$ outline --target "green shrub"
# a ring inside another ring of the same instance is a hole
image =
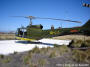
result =
[[[17,54],[19,52],[14,51],[14,54]]]
[[[0,55],[0,58],[3,59],[4,57],[4,55]]]
[[[61,45],[54,44],[54,48],[59,47]]]

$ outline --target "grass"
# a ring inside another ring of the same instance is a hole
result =
[[[0,39],[3,40],[8,40],[15,39],[15,34],[0,34]]]
[[[31,63],[30,62],[29,67],[37,67],[35,64]]]
[[[60,46],[55,44],[53,48],[49,47],[45,48],[38,48],[37,45],[34,49],[33,47],[33,50],[29,51],[27,57],[24,58],[24,63],[26,64],[30,64],[30,61],[28,61],[32,58],[33,54],[37,54],[36,53],[45,55],[49,57],[50,58],[54,58],[62,56],[66,53],[70,52],[70,47],[69,49],[66,45],[62,45]],[[71,58],[77,62],[85,62],[90,63],[90,49],[89,49],[85,51],[79,50],[75,50],[71,51],[72,53],[72,57]],[[86,46],[86,44],[82,41],[84,40],[75,40],[72,45],[75,47],[81,47],[82,45]],[[44,66],[46,61],[45,61],[42,59],[41,58],[38,62],[38,65],[39,63],[41,67],[43,67]],[[89,43],[90,41],[90,40],[86,40],[86,43]],[[32,67],[36,65],[31,63],[31,65]]]
[[[31,54],[37,53],[42,54],[44,54],[50,57],[51,58],[57,57],[64,54],[65,53],[69,51],[69,48],[66,46],[65,45],[59,46],[55,44],[54,47],[54,48],[49,47],[45,48],[43,48],[39,49],[36,45],[35,49],[34,47],[33,50],[29,51],[29,56],[33,56]]]
[[[36,53],[40,53],[40,50],[36,45],[35,48],[33,48],[31,52]]]
[[[78,48],[79,46],[80,48],[83,42],[82,40],[74,40],[72,44],[72,47],[77,47]]]
[[[85,51],[88,56],[87,58],[87,62],[90,63],[90,49],[89,49]]]
[[[50,50],[48,49],[52,49],[50,47],[44,48],[45,47],[41,48],[38,48],[36,45],[36,47],[29,51],[29,53],[35,54],[33,53],[45,54]]]
[[[63,45],[57,48],[59,51],[60,55],[64,55],[62,54],[69,52],[71,50],[65,45]]]
[[[11,60],[11,59],[12,58],[8,57],[2,60],[4,61],[1,62],[5,63],[9,63]]]
[[[34,47],[32,51],[31,49],[28,53],[29,58],[32,58],[32,55],[36,53],[43,54],[49,56],[49,58],[52,58],[57,57],[64,54],[65,53],[69,51],[69,48],[67,46],[63,45],[62,46],[54,45],[54,48],[49,47],[45,48],[43,48],[39,49],[36,45],[35,49]]]
[[[90,47],[90,40],[85,40],[85,43],[87,47]]]
[[[55,51],[52,51],[49,56],[49,58],[53,58],[57,56]]]
[[[87,62],[88,58],[87,60],[88,57],[88,54],[86,52],[79,50],[73,50],[72,54],[73,53],[72,59],[73,58],[75,61],[80,62]]]
[[[35,49],[29,51],[27,55],[23,56],[23,60],[24,64],[30,64],[28,65],[32,66],[32,62],[31,64],[30,60],[32,57],[34,53],[35,52],[37,51],[35,51],[36,47],[35,48]]]
[[[38,61],[38,65],[40,65],[40,67],[44,67],[44,66],[47,62],[47,60],[45,59],[39,59]]]
[[[47,53],[51,48],[50,47],[44,48],[44,47],[40,49],[40,54],[47,54]]]
[[[90,40],[84,40],[86,41],[80,40],[74,40],[71,46],[74,47],[78,48],[81,47],[90,47]]]
[[[64,45],[60,46],[54,46],[54,48],[52,48],[52,50],[47,51],[49,52],[49,56],[50,58],[62,56],[63,54],[69,52],[70,50],[67,46]]]
[[[24,64],[29,64],[29,59],[31,59],[27,56],[24,56],[24,60],[23,58]]]
[[[76,49],[72,51],[72,55],[73,53],[72,57],[75,61],[80,62],[85,62],[89,63],[90,61],[90,49],[82,50],[76,50]],[[74,41],[71,46],[73,46],[75,48],[86,47],[90,47],[90,40],[84,40],[86,41],[80,40],[74,40]]]

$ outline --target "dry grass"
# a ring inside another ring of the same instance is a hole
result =
[[[40,59],[38,60],[38,64],[40,67],[44,67],[45,64],[47,64],[47,60],[45,59]]]
[[[5,63],[9,63],[11,60],[11,58],[9,57],[7,57],[3,59],[2,62]]]
[[[70,45],[73,47],[79,48],[80,47],[90,47],[90,40],[84,40],[86,41],[80,40],[73,40],[72,44]]]
[[[70,50],[67,46],[63,45],[61,46],[55,46],[55,47],[48,50],[47,55],[49,55],[50,59],[51,58],[59,57],[66,53],[70,51]]]
[[[0,34],[0,40],[8,40],[15,39],[15,34]]]
[[[71,53],[73,53],[72,57],[75,61],[80,62],[85,62],[90,63],[90,54],[89,56],[90,52],[90,50],[86,51],[77,50],[73,50],[73,52]],[[88,53],[88,52],[89,52],[89,53]]]
[[[24,56],[23,60],[24,64],[29,64],[29,60],[30,60],[29,56]]]
[[[84,40],[85,37],[85,40],[90,40],[90,36],[78,35],[65,35],[63,36],[53,37],[53,39],[55,39],[66,40],[70,39],[71,40]]]
[[[53,48],[49,47],[45,48],[41,48],[41,49],[37,47],[35,47],[32,51],[31,49],[28,53],[28,56],[31,56],[36,53],[40,54],[44,54],[48,56],[49,56],[49,58],[59,57],[60,56],[67,52],[71,51],[70,50],[67,46],[63,45],[61,46],[56,46]]]
[[[35,48],[34,48],[30,51],[33,53],[40,53],[40,50],[36,45]]]

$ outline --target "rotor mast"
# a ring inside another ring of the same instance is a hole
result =
[[[32,18],[30,18],[30,27],[32,24]]]
[[[25,17],[30,19],[30,27],[32,24],[32,19],[36,18],[32,16],[28,16],[29,17]]]

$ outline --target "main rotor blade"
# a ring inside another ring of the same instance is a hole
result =
[[[28,18],[35,19],[35,17],[33,16],[10,16],[13,17],[19,17]]]
[[[14,17],[22,17],[32,19],[46,19],[53,20],[66,21],[70,22],[81,23],[80,21],[67,20],[63,19],[51,18],[43,18],[32,16],[11,16]]]
[[[61,19],[51,18],[46,18],[34,17],[37,19],[46,19],[55,20],[66,21],[70,22],[81,23],[80,21],[76,21],[70,20]]]
[[[27,17],[25,16],[10,16],[13,17]]]

